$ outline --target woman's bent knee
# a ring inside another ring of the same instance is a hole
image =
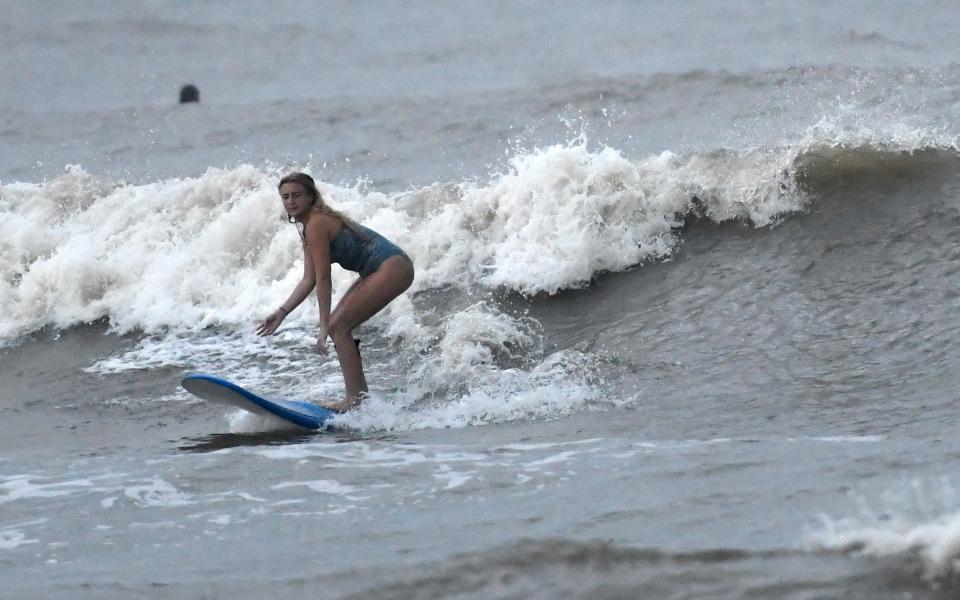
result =
[[[328,334],[335,345],[344,340],[349,339],[352,343],[351,329],[346,327],[340,320],[336,319],[331,321],[328,330]]]

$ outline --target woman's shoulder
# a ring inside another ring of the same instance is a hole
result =
[[[310,237],[322,236],[331,239],[335,237],[343,226],[343,222],[335,216],[322,213],[318,213],[311,218],[305,228]]]

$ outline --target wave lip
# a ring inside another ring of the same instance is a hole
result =
[[[783,214],[802,209],[806,198],[786,173],[793,157],[766,150],[746,153],[722,151],[681,156],[667,151],[634,163],[615,149],[607,147],[593,153],[583,141],[572,144],[551,146],[516,156],[510,163],[509,171],[484,184],[466,183],[456,187],[454,198],[432,208],[414,236],[430,243],[417,249],[426,266],[424,276],[430,285],[441,285],[454,280],[465,264],[473,280],[489,287],[503,287],[525,294],[554,294],[563,290],[586,286],[597,273],[622,270],[670,256],[680,244],[675,232],[692,211],[718,222],[741,219],[762,227],[778,222]]]

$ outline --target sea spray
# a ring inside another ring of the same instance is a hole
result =
[[[945,479],[936,484],[915,480],[895,491],[884,495],[878,502],[870,502],[863,498],[858,498],[859,516],[835,519],[823,515],[821,527],[809,536],[809,545],[815,549],[859,552],[867,556],[917,558],[921,562],[926,579],[935,579],[960,575],[960,512],[956,511],[956,494],[950,482]]]

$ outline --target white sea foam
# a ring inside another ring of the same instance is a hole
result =
[[[135,485],[127,486],[124,491],[125,496],[140,506],[151,507],[170,507],[190,504],[194,503],[189,495],[182,492],[168,482],[159,477],[155,478],[141,485]]]
[[[235,451],[275,461],[291,461],[298,466],[320,461],[326,469],[342,473],[343,477],[301,481],[295,480],[272,485],[271,490],[293,490],[305,488],[326,496],[339,496],[347,500],[360,503],[371,500],[383,502],[385,497],[401,503],[413,498],[420,499],[446,493],[462,494],[464,490],[489,487],[491,480],[517,486],[538,485],[555,480],[560,471],[565,478],[576,465],[593,464],[592,456],[608,447],[609,440],[585,440],[570,442],[489,447],[481,443],[473,449],[450,445],[397,445],[388,442],[360,441],[349,444],[323,442],[307,443],[278,447],[244,448]],[[378,473],[394,472],[399,467],[419,482],[415,485],[399,487],[383,479]],[[285,492],[271,502],[275,506],[292,501]]]
[[[18,529],[5,529],[0,531],[0,550],[11,550],[23,545],[38,543],[39,540],[34,538],[28,538],[24,532]]]
[[[287,482],[272,486],[272,489],[282,489],[296,487],[306,487],[311,490],[318,493],[343,496],[347,497],[356,490],[354,486],[343,484],[334,480],[313,480],[311,481]]]
[[[383,445],[366,442],[355,442],[350,444],[326,443],[317,443],[253,449],[248,452],[273,460],[287,460],[322,459],[331,463],[331,468],[341,464],[349,467],[364,466],[396,467],[435,462],[484,462],[488,456],[483,453],[452,451],[451,447],[410,445],[396,446]]]
[[[464,485],[476,476],[474,471],[466,472],[460,472],[454,471],[444,464],[441,471],[433,474],[433,478],[445,482],[443,490],[450,490],[458,488]]]
[[[83,479],[44,483],[35,483],[36,477],[25,475],[11,478],[0,482],[0,504],[19,500],[37,498],[50,498],[70,495],[79,491],[89,491],[94,485],[92,481]]]
[[[252,413],[238,409],[228,409],[227,417],[229,432],[237,434],[282,431],[295,431],[299,429],[297,425],[276,417],[269,415],[261,415]]]
[[[603,440],[599,438],[590,438],[586,439],[574,440],[555,442],[531,443],[519,443],[505,444],[494,449],[497,451],[520,452],[525,452],[566,447],[570,446],[593,445]]]
[[[338,417],[335,423],[352,428],[368,429],[407,430],[411,429],[463,427],[474,425],[537,418],[557,418],[580,410],[598,400],[600,394],[596,388],[582,383],[541,379],[537,374],[514,370],[499,372],[500,381],[479,382],[464,392],[425,403],[413,402],[405,403],[403,397],[371,397],[359,409]]]
[[[234,520],[234,516],[227,514],[221,514],[215,516],[208,519],[208,522],[214,524],[223,526],[230,525]]]
[[[875,443],[884,441],[885,437],[878,435],[848,435],[844,436],[826,436],[799,438],[802,440],[806,440],[819,441],[831,443],[849,443],[853,444],[860,443]]]
[[[877,504],[888,507],[880,510],[864,499],[859,499],[859,516],[837,519],[823,516],[821,528],[809,537],[810,545],[816,549],[855,551],[874,557],[897,557],[918,558],[923,565],[926,576],[932,579],[960,574],[960,512],[956,511],[956,494],[946,480],[936,486],[914,481],[895,493],[887,494]]]

